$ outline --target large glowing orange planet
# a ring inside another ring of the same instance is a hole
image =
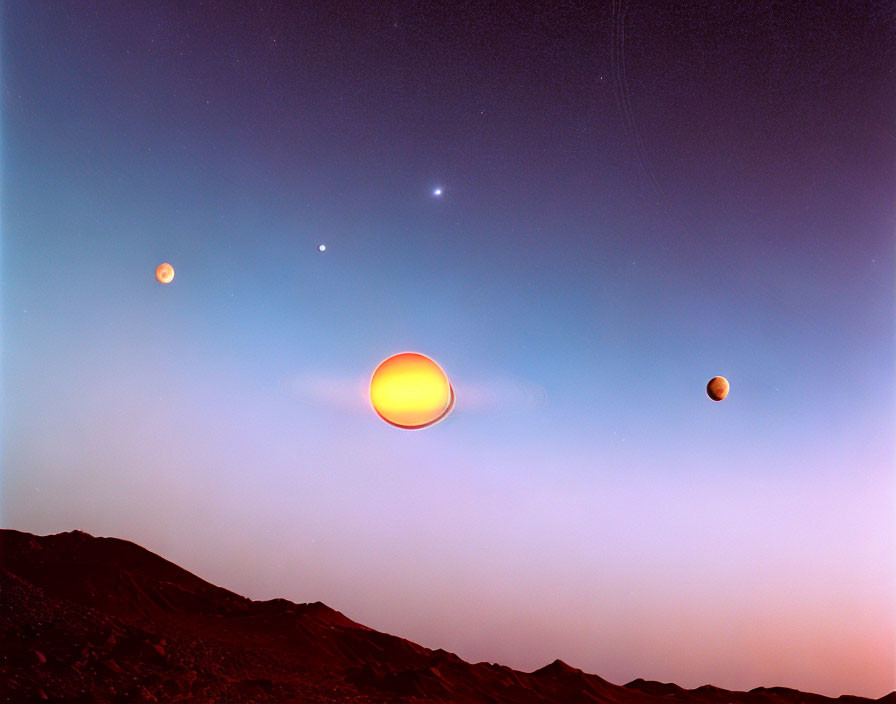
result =
[[[707,395],[714,401],[720,401],[726,398],[730,389],[730,385],[728,381],[725,377],[717,376],[710,380],[707,385]]]
[[[168,284],[174,279],[174,268],[168,263],[162,263],[156,268],[155,275],[158,281],[163,284]]]
[[[370,382],[370,400],[375,411],[383,420],[395,426],[406,429],[419,429],[434,424],[443,418],[452,410],[454,403],[454,390],[442,369],[431,359],[421,354],[410,352],[405,352],[387,358],[375,369]]]

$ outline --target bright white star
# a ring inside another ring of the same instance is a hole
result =
[[[433,190],[433,195],[436,197],[441,197],[443,193],[443,189],[440,187],[438,187]]]

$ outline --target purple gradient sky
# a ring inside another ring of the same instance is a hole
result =
[[[2,526],[43,534],[75,529],[133,540],[215,583],[256,599],[321,600],[363,624],[471,659],[532,670],[558,658],[620,684],[638,678],[740,689],[776,685],[823,693],[879,697],[896,688],[896,403],[894,367],[894,147],[893,8],[882,2],[856,2],[848,8],[668,4],[556,6],[533,13],[496,4],[451,10],[422,4],[313,3],[305,9],[228,9],[227,3],[16,2],[3,4]],[[412,433],[385,425],[366,405],[365,382],[381,359],[408,349],[440,362],[458,392],[455,413],[435,427]],[[717,373],[732,381],[729,399],[712,404],[703,387]],[[152,276],[161,260],[173,263],[177,278],[164,288]]]

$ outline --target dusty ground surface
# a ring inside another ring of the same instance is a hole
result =
[[[284,600],[255,602],[212,585],[135,544],[112,538],[96,538],[78,531],[42,537],[11,530],[0,530],[0,702],[182,702],[186,703],[413,702],[517,704],[595,702],[624,704],[895,704],[896,692],[877,700],[849,697],[834,699],[783,688],[761,688],[747,692],[732,692],[708,686],[688,691],[671,684],[637,680],[621,687],[557,661],[530,674],[487,663],[470,664],[447,652],[428,648],[364,627],[321,603],[297,604]]]

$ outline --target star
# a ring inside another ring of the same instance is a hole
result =
[[[326,245],[324,244],[320,244],[318,248],[319,251],[321,252],[325,252],[326,250]]]
[[[440,197],[443,195],[443,191],[442,187],[436,187],[433,191],[432,193],[434,197]]]

